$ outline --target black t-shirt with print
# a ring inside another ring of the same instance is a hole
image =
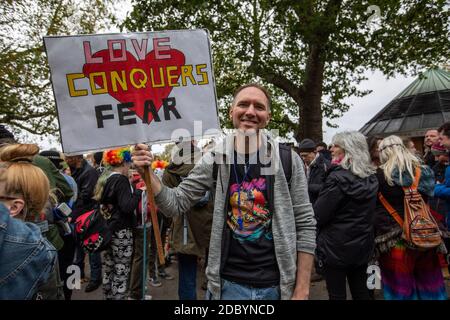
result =
[[[221,271],[221,276],[227,280],[256,287],[267,287],[279,285],[280,277],[276,259],[272,231],[272,213],[269,209],[268,195],[265,175],[261,175],[261,166],[260,161],[250,161],[250,165],[242,164],[231,165],[227,221],[226,220],[227,229],[225,233],[225,262]],[[238,156],[235,151],[235,163]],[[245,162],[249,162],[247,155]],[[237,200],[240,194],[240,201]]]

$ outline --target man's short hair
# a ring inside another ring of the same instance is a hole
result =
[[[324,148],[325,149],[329,148],[328,147],[326,143],[322,141],[316,144],[316,148],[320,146]]]
[[[447,122],[446,122],[440,126],[437,130],[440,134],[441,133],[446,136],[450,138],[450,121],[449,121]]]
[[[384,139],[383,138],[382,136],[381,136],[375,135],[367,138],[367,142],[369,150],[369,152],[371,155],[372,156],[378,149],[378,142]]]
[[[64,155],[67,158],[85,159],[84,158],[83,154],[75,154],[67,155],[68,154]]]
[[[101,164],[103,156],[103,151],[99,152],[95,152],[93,156],[94,159],[96,164],[99,165]]]
[[[64,160],[59,152],[54,150],[47,150],[40,152],[40,155],[47,158],[54,164],[57,169],[62,169],[62,162],[64,162]]]
[[[408,144],[412,143],[414,144],[413,140],[411,138],[407,137],[403,137],[402,140],[403,144],[408,148],[409,148]]]
[[[256,88],[262,91],[266,97],[268,101],[268,111],[270,111],[271,103],[271,98],[270,94],[266,88],[256,83],[248,83],[250,84],[246,84],[239,87],[234,91],[233,98],[233,106],[236,97],[241,91],[247,88],[252,87]]]

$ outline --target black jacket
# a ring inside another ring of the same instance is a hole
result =
[[[427,165],[431,168],[432,168],[436,165],[437,161],[435,160],[435,156],[433,155],[431,151],[427,151],[424,155],[423,160],[424,158],[424,163]]]
[[[311,204],[314,204],[318,197],[321,189],[323,185],[326,172],[331,166],[331,162],[325,158],[321,153],[319,156],[310,167],[310,171],[308,179],[308,190]]]
[[[113,174],[108,178],[104,187],[100,203],[108,208],[109,213],[111,216],[107,221],[108,226],[111,231],[114,232],[127,228],[134,228],[137,224],[135,212],[138,206],[142,191],[138,189],[137,190],[133,190],[127,177],[121,174]]]
[[[374,211],[376,203],[378,187],[378,182],[375,174],[363,179],[356,176],[340,166],[332,166],[328,172],[324,185],[314,206],[314,210],[317,221],[318,233],[316,254],[318,260],[322,261],[324,265],[336,268],[356,267],[366,264],[372,256],[374,245]]]
[[[81,167],[76,169],[72,169],[72,176],[77,183],[78,193],[77,199],[74,205],[72,216],[74,220],[80,215],[95,208],[97,202],[93,199],[94,191],[99,175],[97,171],[93,167],[88,164],[86,160],[83,160]]]
[[[431,167],[434,173],[434,175],[436,182],[443,183],[445,180],[445,173],[447,166],[446,164],[441,163],[437,162],[433,167]]]
[[[327,160],[331,162],[332,158],[331,151],[330,151],[326,149],[323,149],[318,152]]]

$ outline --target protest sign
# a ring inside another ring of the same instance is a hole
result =
[[[142,142],[164,142],[180,137],[199,137],[207,131],[219,129],[215,89],[209,40],[207,30],[186,30],[138,33],[43,37],[50,67],[53,87],[57,108],[63,152],[73,154],[115,147]]]

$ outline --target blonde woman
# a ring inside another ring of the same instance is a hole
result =
[[[370,300],[369,292],[366,284],[367,278],[366,272],[368,263],[373,253],[374,242],[373,221],[378,184],[369,154],[366,138],[358,131],[337,133],[332,140],[332,166],[327,172],[324,184],[314,207],[318,230],[316,257],[316,269],[324,274],[326,282],[330,300],[346,300],[346,282],[348,282],[353,300]]]
[[[445,300],[447,296],[436,249],[432,249],[425,251],[420,251],[407,247],[402,237],[402,228],[389,213],[380,201],[377,201],[375,226],[376,238],[376,254],[380,265],[384,296],[385,300],[413,300],[422,299]],[[421,165],[420,161],[404,144],[400,137],[392,135],[382,140],[379,147],[381,165],[377,171],[377,176],[379,183],[379,191],[386,200],[397,212],[403,219],[404,213],[404,192],[402,187],[408,187],[412,185],[416,170],[420,167],[421,171],[418,190],[426,202],[429,196],[433,196],[434,184],[434,174],[428,166]]]
[[[133,237],[132,230],[136,225],[136,219],[135,210],[137,209],[142,191],[133,189],[128,178],[128,174],[131,164],[131,156],[129,148],[120,148],[112,150],[105,150],[103,157],[103,162],[105,168],[96,185],[94,198],[99,202],[102,207],[102,213],[107,221],[108,227],[112,234],[111,244],[106,250],[103,257],[103,292],[107,300],[123,300],[127,298],[128,292],[128,285],[131,269],[133,246]]]
[[[57,251],[42,235],[39,227],[32,223],[23,221],[29,220],[33,221],[35,216],[39,216],[44,209],[49,198],[49,181],[41,169],[32,164],[33,157],[39,152],[39,148],[33,144],[15,144],[2,147],[0,151],[0,300],[7,299],[35,299],[42,289],[56,273],[54,272],[57,264]]]

